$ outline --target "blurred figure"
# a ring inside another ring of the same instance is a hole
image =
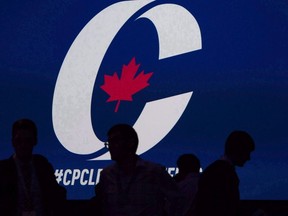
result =
[[[58,184],[55,177],[53,168],[46,158],[40,155],[34,155],[32,154],[34,146],[37,144],[37,128],[34,122],[28,119],[22,119],[14,122],[12,129],[12,142],[15,152],[10,158],[0,161],[0,171],[1,175],[0,182],[0,207],[1,215],[22,216],[27,215],[36,216],[57,215],[66,199],[66,190]]]
[[[179,188],[182,200],[181,204],[183,205],[183,214],[187,213],[188,210],[192,204],[194,200],[198,187],[198,182],[200,175],[200,162],[198,158],[193,154],[183,154],[178,158],[177,162],[177,166],[179,170],[179,172],[173,177],[177,183],[178,187]]]
[[[224,156],[207,167],[201,175],[198,185],[198,190],[193,207],[192,208],[187,215],[200,216],[209,216],[213,215],[230,216],[234,216],[239,215],[239,180],[235,170],[235,166],[243,167],[246,162],[250,159],[250,154],[255,148],[254,142],[251,136],[246,131],[233,131],[228,137],[225,144],[225,149]]]
[[[108,216],[159,216],[166,215],[164,211],[167,201],[172,204],[169,205],[167,215],[181,216],[178,201],[179,197],[177,186],[170,175],[168,174],[163,166],[141,159],[136,153],[138,145],[138,136],[135,130],[130,125],[124,124],[117,124],[108,131],[108,142],[105,144],[108,148],[111,155],[111,159],[117,162],[104,169],[101,173],[99,183],[96,190],[97,192],[96,197],[98,196],[97,200],[101,200],[103,208],[103,215]]]

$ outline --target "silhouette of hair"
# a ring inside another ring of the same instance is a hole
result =
[[[228,155],[238,154],[242,152],[252,151],[255,149],[255,145],[253,139],[247,132],[243,131],[233,131],[227,138],[225,145],[225,153]]]
[[[193,154],[184,154],[180,156],[177,161],[177,165],[179,169],[179,171],[191,172],[195,172],[199,173],[200,169],[200,162],[198,158]]]
[[[130,148],[130,150],[134,152],[135,153],[138,147],[138,142],[139,142],[137,133],[132,126],[129,126],[131,125],[120,123],[122,124],[117,124],[111,127],[108,132],[107,135],[109,136],[113,134],[117,134],[117,137],[124,140],[125,141],[130,141],[128,142],[132,144],[132,146],[126,146]]]
[[[34,134],[37,139],[37,137],[38,133],[36,125],[32,120],[28,119],[20,119],[13,123],[12,128],[12,137],[14,138],[16,134],[17,131],[20,130],[29,130],[33,131]]]

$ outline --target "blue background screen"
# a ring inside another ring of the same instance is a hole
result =
[[[288,188],[288,126],[288,102],[287,97],[288,85],[288,4],[286,0],[270,1],[257,0],[193,1],[160,1],[156,0],[137,11],[121,28],[109,46],[101,64],[94,86],[91,102],[91,120],[94,132],[100,140],[105,141],[108,128],[118,122],[125,122],[133,125],[147,102],[193,91],[193,95],[180,119],[166,136],[152,148],[140,156],[144,158],[165,165],[173,174],[178,156],[184,153],[195,153],[200,160],[203,169],[223,154],[223,148],[226,137],[233,129],[247,130],[254,137],[256,149],[251,156],[251,160],[242,168],[237,169],[240,180],[241,199],[262,200],[287,200]],[[98,179],[100,170],[112,162],[108,160],[89,160],[104,153],[106,149],[90,154],[78,154],[68,151],[58,140],[53,127],[52,114],[53,94],[62,63],[72,43],[83,28],[97,14],[119,1],[70,0],[36,1],[5,0],[1,2],[0,15],[0,139],[0,159],[9,158],[13,152],[11,144],[11,126],[14,121],[24,117],[33,119],[37,123],[39,132],[39,142],[34,152],[45,155],[53,165],[57,173],[59,182],[67,188],[68,199],[90,199],[94,194],[94,186]],[[155,26],[147,19],[135,19],[148,10],[167,3],[179,5],[189,11],[196,19],[201,32],[202,49],[159,60],[159,42]],[[104,75],[116,73],[120,74],[123,64],[128,64],[134,56],[145,73],[154,72],[149,81],[149,86],[135,94],[132,101],[121,101],[118,112],[113,112],[117,102],[105,102],[110,96],[99,87],[104,84]],[[111,12],[111,17],[117,16]]]

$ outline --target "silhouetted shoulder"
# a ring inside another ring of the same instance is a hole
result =
[[[0,168],[6,167],[4,166],[6,165],[9,163],[9,159],[3,159],[5,160],[0,160]]]
[[[138,170],[145,170],[146,172],[150,172],[151,174],[154,172],[161,172],[165,171],[165,167],[163,165],[156,163],[145,160],[141,158],[139,158],[137,159],[136,168]],[[114,174],[118,172],[119,172],[119,166],[117,163],[113,163],[102,170],[102,174]]]
[[[137,163],[137,167],[144,167],[149,171],[153,172],[153,171],[157,172],[161,171],[165,171],[165,167],[163,165],[156,163],[145,160],[140,158]]]
[[[196,215],[213,215],[232,216],[236,216],[235,212],[237,211],[237,206],[239,198],[239,192],[238,188],[239,184],[239,180],[234,167],[229,161],[221,160],[217,160],[207,167],[202,174],[199,181],[198,188],[198,192],[196,196],[195,209]]]
[[[34,154],[33,156],[33,160],[43,161],[44,162],[48,162],[48,160],[45,156],[38,154]]]
[[[230,163],[224,160],[218,160],[216,161],[211,164],[204,170],[203,174],[210,173],[217,173],[217,174],[229,171],[229,170],[233,170],[233,171],[235,170],[234,166]]]
[[[200,184],[207,184],[204,182],[211,182],[209,183],[212,187],[212,185],[218,185],[218,189],[219,189],[219,185],[221,185],[225,186],[225,183],[226,181],[231,182],[229,181],[231,178],[235,179],[234,183],[235,181],[238,185],[238,178],[233,165],[227,161],[223,160],[218,160],[214,162],[205,169],[200,178]]]
[[[16,166],[12,157],[11,157],[7,159],[5,159],[0,161],[0,172],[1,174],[14,171],[16,169],[13,169],[17,167]]]
[[[104,168],[101,172],[101,174],[107,174],[113,172],[118,169],[117,166],[119,166],[115,163],[113,163]]]

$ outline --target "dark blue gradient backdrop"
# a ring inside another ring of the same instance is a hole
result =
[[[192,97],[184,113],[170,133],[155,146],[141,156],[147,159],[161,163],[168,167],[175,167],[177,158],[182,153],[194,153],[199,157],[203,168],[221,156],[225,139],[231,130],[237,129],[246,130],[255,138],[256,149],[251,158],[244,168],[237,168],[240,179],[241,199],[282,200],[287,199],[288,189],[288,62],[288,2],[284,0],[267,0],[241,1],[231,0],[217,1],[207,0],[195,1],[169,1],[181,5],[190,11],[196,19],[200,27],[202,39],[202,49],[197,51],[158,61],[158,39],[154,26],[144,19],[136,22],[128,21],[116,36],[105,55],[95,82],[91,113],[94,131],[100,139],[105,140],[107,130],[113,123],[123,121],[134,124],[146,102],[187,92],[193,91]],[[39,142],[34,151],[45,155],[51,162],[55,169],[94,169],[103,168],[112,161],[90,161],[88,156],[71,153],[62,146],[55,135],[52,122],[52,106],[54,89],[59,71],[66,54],[72,43],[81,30],[97,13],[117,1],[67,0],[35,1],[5,0],[1,2],[0,13],[0,159],[7,158],[12,154],[11,139],[11,125],[18,118],[26,117],[35,120],[39,128]],[[127,64],[134,55],[146,72],[155,72],[149,81],[150,86],[134,95],[132,102],[121,102],[119,112],[113,113],[117,102],[105,103],[109,96],[99,88],[104,82],[103,75],[121,71],[122,64]],[[94,185],[85,186],[71,183],[66,185],[69,199],[87,199],[93,196]],[[156,1],[152,4],[162,4],[166,1]]]

